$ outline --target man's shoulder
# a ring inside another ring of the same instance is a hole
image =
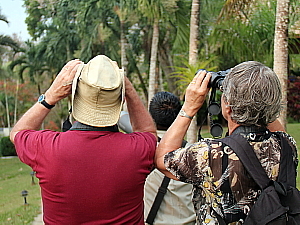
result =
[[[47,130],[37,130],[39,131],[33,130],[22,130],[18,132],[17,131],[16,138],[21,138],[25,136],[32,135],[39,135],[43,134],[44,135],[48,135],[52,134],[61,133],[56,131],[45,129]]]
[[[124,134],[125,135],[131,136],[134,140],[135,140],[139,142],[143,141],[145,143],[149,143],[147,144],[154,145],[156,148],[157,140],[157,139],[155,135],[149,132],[132,132],[134,133]]]
[[[153,139],[152,138],[156,140],[156,139],[155,135],[149,132],[131,132],[133,133],[129,133],[128,135],[132,135],[145,137],[149,138]]]

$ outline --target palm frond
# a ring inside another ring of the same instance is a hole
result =
[[[2,21],[8,23],[10,22],[8,21],[6,16],[2,14],[1,13],[0,11],[0,21]]]
[[[6,35],[0,35],[0,45],[7,46],[8,46],[14,49],[15,50],[19,50],[19,44],[13,40],[10,36]]]
[[[171,76],[177,78],[177,79],[175,82],[179,90],[184,91],[187,86],[193,79],[195,75],[199,69],[204,69],[207,71],[214,71],[218,68],[215,66],[210,66],[211,63],[216,60],[216,57],[212,57],[212,58],[205,60],[199,60],[195,65],[191,65],[187,62],[184,62],[184,66],[182,67],[174,67],[175,71],[176,72],[173,72]]]

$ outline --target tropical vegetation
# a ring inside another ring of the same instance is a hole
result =
[[[99,0],[23,0],[27,15],[26,22],[31,39],[24,42],[0,33],[0,52],[1,56],[0,67],[0,111],[2,127],[11,127],[22,114],[36,101],[37,97],[47,89],[63,65],[72,58],[79,58],[86,62],[96,55],[104,54],[116,61],[125,69],[126,74],[134,84],[146,106],[150,98],[158,91],[169,91],[174,93],[184,100],[184,89],[198,69],[203,69],[216,71],[228,69],[243,61],[250,60],[257,60],[273,68],[275,39],[276,10],[280,8],[275,0],[257,1],[253,0],[233,1],[213,0],[113,0],[109,1]],[[281,66],[286,68],[287,72],[280,75],[287,79],[288,75],[292,78],[285,82],[292,91],[286,90],[288,102],[287,116],[294,121],[299,121],[296,108],[300,108],[299,95],[300,84],[298,76],[300,69],[299,49],[300,25],[299,1],[295,0],[287,1],[289,11],[284,17],[289,19],[286,28],[290,43],[287,47],[294,49],[288,53],[288,62]],[[69,102],[67,98],[58,104],[45,121],[44,127],[59,130],[63,121],[68,116]],[[7,23],[4,11],[0,16],[0,22]],[[192,132],[191,140],[195,132],[195,128]],[[195,126],[199,125],[195,120]]]

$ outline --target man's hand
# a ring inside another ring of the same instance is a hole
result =
[[[45,94],[45,98],[48,104],[54,105],[60,100],[66,97],[71,94],[72,82],[75,75],[78,67],[82,62],[77,59],[68,62],[63,68]],[[39,103],[34,104],[21,118],[16,124],[13,128],[10,134],[10,139],[14,144],[14,139],[16,135],[19,131],[26,130],[36,130],[40,129],[40,127],[45,118],[51,110]]]
[[[75,75],[79,65],[79,64],[83,63],[79,60],[77,59],[69,61],[66,65],[65,65],[57,76],[52,84],[45,94],[45,98],[48,104],[53,105],[55,105],[57,102],[71,94],[72,84]]]

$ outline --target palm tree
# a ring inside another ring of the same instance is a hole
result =
[[[148,98],[148,106],[150,102],[155,93],[156,78],[156,72],[157,54],[158,50],[159,32],[159,23],[161,8],[160,10],[161,4],[160,6],[161,2],[160,0],[156,2],[149,0],[151,1],[145,0],[139,0],[139,7],[143,14],[152,21],[153,25],[151,49],[149,75]]]
[[[176,11],[176,0],[138,0],[139,9],[142,14],[152,22],[152,34],[151,53],[150,57],[149,76],[148,102],[148,106],[150,102],[155,93],[156,87],[156,73],[158,48],[159,38],[159,27],[160,21],[166,21],[169,16]]]
[[[199,27],[199,22],[200,8],[200,4],[199,0],[193,0],[192,3],[191,11],[190,26],[190,32],[189,51],[189,63],[190,65],[194,65],[197,63],[198,57],[198,51]]]
[[[0,46],[7,46],[12,48],[13,50],[18,51],[19,49],[19,44],[10,37],[11,36],[5,35],[0,35]],[[1,47],[0,50],[1,52]]]
[[[19,44],[13,40],[10,36],[2,34],[0,34],[0,54],[4,51],[2,47],[5,46],[11,47],[13,50],[17,51],[19,48]],[[8,24],[9,22],[6,17],[5,15],[4,17],[4,15],[0,13],[0,21],[2,21]]]
[[[11,47],[15,52],[19,50],[19,44],[13,40],[10,36],[0,34],[0,55],[8,50],[4,47]],[[7,72],[6,70],[2,68],[2,56],[0,59],[0,71],[4,78],[4,89],[5,101],[5,105],[7,120],[7,125],[9,129],[10,127],[10,118],[8,101],[7,90]],[[7,19],[4,15],[0,13],[0,21],[2,21],[6,23],[9,23]]]
[[[274,65],[273,67],[274,71],[278,76],[280,80],[282,88],[282,106],[283,108],[280,115],[280,121],[286,128],[287,105],[287,89],[288,67],[288,33],[289,11],[289,0],[277,0],[276,19],[275,31],[274,44]]]
[[[127,1],[123,0],[116,0],[115,2],[114,0],[114,5],[113,9],[116,14],[118,15],[120,26],[120,36],[121,56],[121,67],[125,69],[125,74],[127,74],[128,70],[128,60],[126,50],[127,52],[128,44],[129,46],[128,41],[126,37],[126,34],[128,30],[128,23],[131,25],[137,22],[137,19],[131,20],[136,17],[135,14],[136,14],[137,2],[134,0]]]
[[[189,53],[189,64],[193,66],[194,65],[196,65],[198,58],[198,50],[199,24],[200,4],[199,0],[193,0],[192,3],[191,11],[190,26],[190,32]],[[188,129],[187,134],[187,141],[191,143],[193,143],[197,141],[197,119],[198,118],[194,117]]]
[[[283,108],[280,116],[280,120],[283,125],[286,126],[287,106],[287,88],[288,66],[288,36],[289,10],[290,0],[277,0],[275,30],[275,34],[273,29],[275,17],[275,9],[271,7],[274,5],[275,1],[265,3],[263,2],[255,7],[247,7],[259,2],[254,0],[236,1],[227,1],[219,17],[219,21],[232,15],[239,16],[240,22],[233,22],[227,27],[222,24],[223,28],[217,32],[227,40],[228,40],[235,44],[226,43],[223,47],[227,46],[227,52],[229,47],[233,53],[236,52],[240,55],[233,57],[241,61],[231,62],[234,64],[247,60],[255,60],[260,61],[273,68],[276,74],[279,76],[282,88],[283,98],[282,96]],[[229,33],[231,30],[236,30],[233,32]],[[245,35],[241,36],[243,31]],[[244,43],[246,39],[248,43]],[[241,37],[250,37],[248,38],[243,38]],[[261,12],[258,15],[257,12]],[[228,32],[228,35],[224,34]]]
[[[36,84],[37,86],[38,94],[41,94],[41,85],[43,81],[42,73],[43,75],[45,71],[50,71],[49,67],[44,59],[44,53],[43,49],[41,49],[39,45],[35,45],[31,42],[26,41],[27,48],[23,50],[25,52],[19,57],[8,65],[12,72],[14,69],[18,67],[18,68],[17,72],[22,82],[24,81],[24,76],[25,74],[29,76],[30,81]]]

